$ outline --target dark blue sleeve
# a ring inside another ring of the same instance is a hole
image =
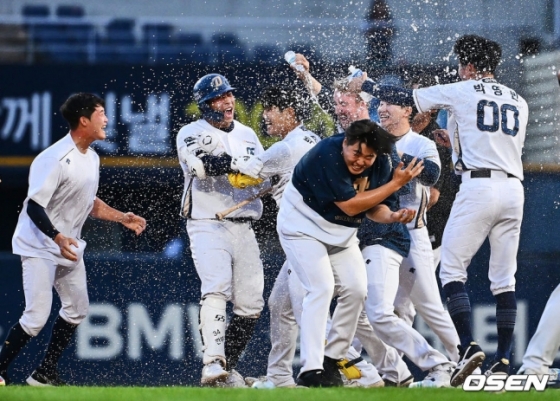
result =
[[[29,199],[26,211],[28,215],[32,221],[37,227],[41,231],[48,237],[54,240],[54,239],[59,233],[50,220],[43,207],[41,206],[33,200]]]
[[[431,160],[423,159],[424,163],[424,169],[418,177],[419,180],[422,185],[430,186],[434,185],[437,181],[439,177],[441,169],[439,165]],[[401,159],[404,163],[406,168],[411,162],[415,158],[412,156],[404,153]],[[417,162],[423,160],[418,158]]]
[[[346,165],[342,163],[333,162],[327,158],[325,158],[326,163],[323,166],[317,163],[316,168],[321,169],[320,174],[320,181],[315,185],[311,185],[310,189],[316,198],[319,204],[324,205],[333,202],[342,202],[351,199],[356,196],[356,191],[354,187]]]
[[[222,155],[216,156],[206,154],[200,158],[203,163],[204,168],[206,175],[211,176],[217,176],[227,174],[232,172],[231,167],[232,157],[224,152]]]
[[[371,81],[367,80],[362,85],[362,91],[369,93],[374,97],[388,102],[394,104],[413,107],[415,105],[413,95],[413,90],[411,89],[401,87],[392,85],[379,85]]]

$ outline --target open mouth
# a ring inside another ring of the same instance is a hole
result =
[[[233,108],[228,108],[224,110],[224,116],[227,118],[232,118],[233,116]]]

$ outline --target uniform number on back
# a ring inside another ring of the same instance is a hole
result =
[[[519,129],[519,113],[518,108],[510,104],[503,104],[500,108],[495,101],[482,100],[477,103],[477,126],[480,131],[497,132],[501,125],[502,132],[507,135],[516,136]],[[512,117],[514,123],[512,128],[508,128],[508,120]],[[484,122],[491,122],[491,124],[487,124]]]

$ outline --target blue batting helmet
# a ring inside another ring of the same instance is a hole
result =
[[[202,113],[203,118],[217,121],[221,121],[223,118],[223,113],[212,110],[207,103],[208,101],[220,96],[235,89],[236,88],[231,87],[227,79],[223,75],[215,73],[208,74],[199,79],[194,85],[193,90],[194,97]]]

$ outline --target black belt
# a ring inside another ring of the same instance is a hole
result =
[[[241,217],[237,218],[224,218],[223,221],[229,221],[237,223],[243,223],[252,222],[255,220],[252,218],[244,217]]]
[[[473,178],[491,178],[492,174],[492,170],[488,169],[481,169],[477,170],[470,170],[470,177]],[[514,174],[507,173],[507,177],[510,178],[516,178]]]

